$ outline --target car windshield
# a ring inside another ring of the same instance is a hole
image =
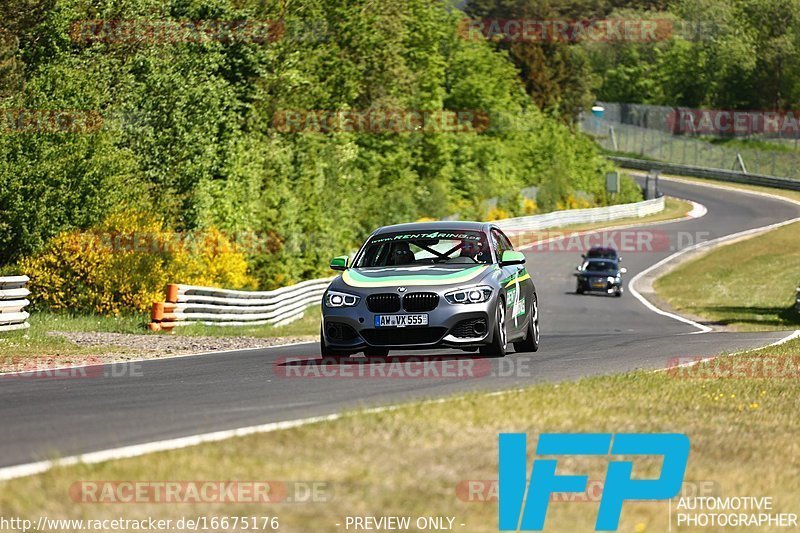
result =
[[[401,232],[380,234],[372,237],[357,258],[354,267],[359,268],[434,264],[459,264],[463,265],[488,264],[492,262],[490,250],[485,235],[479,231],[442,230],[429,232]]]
[[[597,272],[608,271],[616,270],[616,263],[609,261],[590,261],[585,263],[583,269],[587,271],[593,272]]]
[[[589,258],[614,259],[617,257],[617,252],[612,249],[590,249],[586,257]]]

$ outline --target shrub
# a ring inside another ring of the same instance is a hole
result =
[[[496,221],[511,218],[511,214],[507,211],[501,208],[494,207],[496,208],[491,208],[486,216],[486,221]]]
[[[34,307],[118,315],[126,311],[146,311],[154,301],[163,299],[164,287],[170,282],[238,288],[252,287],[254,283],[247,273],[247,265],[244,254],[225,235],[214,229],[202,233],[178,234],[166,230],[163,223],[142,212],[122,212],[110,216],[90,232],[62,232],[49,242],[40,254],[25,258],[20,262],[19,269],[29,275]]]
[[[526,197],[523,201],[523,211],[524,215],[532,215],[538,213],[538,206],[535,200]]]

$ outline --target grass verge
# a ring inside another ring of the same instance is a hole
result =
[[[37,357],[46,358],[51,364],[82,364],[89,357],[92,361],[126,359],[130,356],[151,357],[181,352],[200,352],[239,347],[226,344],[215,348],[211,345],[198,348],[191,337],[216,338],[235,338],[258,345],[257,339],[271,339],[270,345],[284,339],[294,340],[319,334],[320,307],[310,307],[301,319],[287,325],[278,327],[268,325],[232,328],[195,325],[175,329],[176,333],[163,333],[172,338],[188,337],[183,349],[179,338],[170,344],[169,352],[146,328],[150,316],[142,314],[118,317],[109,317],[41,312],[32,312],[29,320],[30,328],[26,330],[11,332],[0,335],[0,370],[14,368],[12,361]],[[79,345],[53,332],[86,333],[95,346]],[[135,343],[127,338],[124,343],[108,337],[104,333],[118,333],[140,335]]]
[[[704,137],[701,139],[712,144],[725,146],[734,149],[750,149],[765,152],[797,152],[799,151],[795,140],[787,141],[774,141],[754,139],[729,138],[711,137]]]
[[[796,288],[800,281],[800,223],[795,223],[746,240],[723,246],[684,264],[654,282],[654,287],[659,296],[678,311],[704,318],[714,323],[744,330],[763,330],[797,328],[800,324],[800,315],[794,309]]]
[[[30,327],[26,330],[11,332],[0,335],[0,357],[24,358],[41,356],[46,357],[56,356],[62,358],[98,355],[109,349],[101,346],[89,347],[81,347],[61,337],[49,333],[55,331],[80,332],[141,333],[145,332],[146,316],[103,317],[94,315],[74,315],[63,313],[32,312],[29,321]],[[135,349],[126,351],[135,354]]]
[[[457,531],[497,532],[497,503],[470,496],[468,481],[484,480],[480,487],[489,487],[497,477],[497,435],[501,432],[527,432],[530,455],[538,433],[549,432],[681,432],[689,436],[692,447],[686,474],[687,492],[701,486],[706,496],[772,496],[774,513],[800,510],[800,480],[795,461],[800,448],[800,427],[796,422],[796,407],[800,402],[797,361],[800,339],[785,344],[734,357],[741,361],[757,361],[790,362],[787,373],[769,377],[759,374],[714,374],[712,362],[700,373],[637,372],[534,387],[490,396],[477,393],[433,403],[416,402],[382,413],[353,413],[338,420],[107,463],[58,468],[40,475],[0,483],[0,506],[6,516],[93,519],[120,517],[176,519],[197,516],[277,516],[283,532],[341,531],[347,515],[454,516]],[[288,480],[325,483],[324,500],[311,503],[234,504],[206,503],[161,504],[149,503],[104,504],[76,502],[69,490],[79,481]],[[666,531],[670,523],[667,502],[626,502],[619,531]],[[562,502],[551,503],[546,528],[552,531],[593,531],[597,503]],[[572,457],[560,459],[560,473],[588,474],[589,479],[603,480],[608,458]],[[635,457],[634,477],[655,476],[660,471],[660,458]],[[672,527],[677,531],[692,529],[678,527],[672,502]],[[704,531],[727,531],[709,526]]]

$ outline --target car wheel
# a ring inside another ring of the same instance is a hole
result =
[[[576,287],[576,291],[575,292],[580,295],[584,294],[584,291],[580,284],[579,283]]]
[[[614,295],[616,297],[621,297],[623,292],[621,288],[617,288]]]
[[[504,357],[507,349],[507,333],[505,323],[505,303],[502,299],[498,299],[498,303],[496,311],[496,320],[495,327],[491,344],[480,348],[481,355],[496,357]]]
[[[532,298],[532,307],[531,311],[532,315],[529,322],[525,339],[519,342],[514,342],[515,351],[520,352],[537,352],[539,348],[540,333],[538,309],[538,302],[535,294]]]

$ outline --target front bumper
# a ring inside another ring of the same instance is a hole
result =
[[[423,313],[428,315],[428,326],[389,327],[379,328],[374,327],[376,314],[417,314],[404,312],[392,313],[376,313],[369,310],[363,297],[357,306],[346,308],[330,308],[323,306],[323,316],[322,331],[326,344],[331,348],[357,351],[366,348],[413,349],[443,347],[466,348],[485,345],[491,343],[496,320],[495,315],[496,297],[479,304],[451,304],[442,300],[435,309]]]
[[[622,286],[622,281],[608,281],[607,277],[596,278],[577,277],[578,288],[586,292],[597,292],[611,294],[620,291]]]

